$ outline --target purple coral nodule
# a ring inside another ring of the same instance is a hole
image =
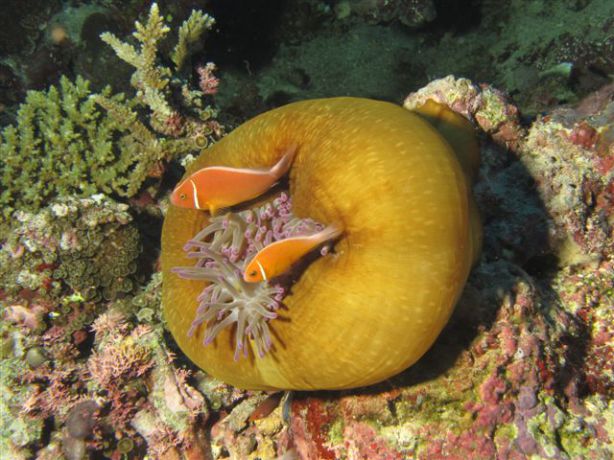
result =
[[[209,224],[183,246],[189,258],[196,259],[195,265],[187,267],[176,267],[171,270],[182,278],[210,282],[196,299],[199,304],[188,334],[191,338],[201,324],[207,323],[202,345],[212,343],[223,328],[235,326],[235,348],[234,359],[238,360],[241,355],[247,356],[246,338],[253,340],[258,356],[262,358],[273,347],[268,321],[275,319],[286,290],[281,284],[257,283],[248,283],[243,280],[242,273],[247,263],[258,251],[270,243],[294,236],[315,233],[324,227],[311,219],[299,219],[291,214],[291,199],[283,192],[270,203],[258,208],[211,218]]]

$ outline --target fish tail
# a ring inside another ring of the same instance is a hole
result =
[[[297,144],[293,144],[285,149],[284,153],[279,161],[271,168],[270,172],[274,177],[279,178],[288,172],[291,166],[298,148]]]

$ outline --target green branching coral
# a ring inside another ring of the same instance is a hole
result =
[[[121,40],[109,32],[101,34],[101,39],[112,47],[118,57],[134,67],[135,71],[132,76],[131,83],[137,90],[136,97],[140,104],[150,109],[150,124],[157,132],[174,137],[186,136],[191,139],[210,135],[213,128],[210,121],[214,113],[210,107],[205,105],[202,98],[203,92],[192,90],[178,75],[190,53],[191,46],[197,42],[205,31],[211,28],[214,23],[213,18],[199,11],[193,11],[188,19],[180,27],[176,45],[169,58],[175,64],[173,69],[160,64],[158,57],[159,42],[164,39],[170,30],[160,15],[158,5],[153,2],[147,21],[143,24],[137,21],[135,25],[136,30],[133,34],[139,44],[138,48]],[[97,101],[103,106],[108,105],[104,97],[98,97]],[[180,107],[175,107],[170,104],[170,100],[179,101]]]
[[[135,24],[136,30],[133,35],[141,43],[140,50],[127,43],[121,41],[114,35],[108,32],[101,34],[101,39],[112,47],[119,58],[136,68],[135,72],[132,77],[132,83],[139,91],[136,96],[155,113],[161,116],[168,117],[172,114],[172,110],[163,93],[167,87],[172,74],[170,69],[161,65],[157,65],[157,51],[158,43],[170,30],[165,24],[163,18],[160,16],[158,6],[154,3],[151,8],[148,20],[143,26],[138,20]]]
[[[108,33],[102,34],[103,40],[113,47],[118,56],[136,68],[131,81],[137,92],[132,98],[119,94],[113,96],[109,87],[97,94],[92,94],[87,81],[78,77],[74,83],[63,76],[58,86],[45,91],[30,91],[19,109],[15,126],[7,126],[0,134],[0,207],[0,223],[7,223],[16,209],[36,211],[58,196],[76,196],[85,197],[100,193],[122,197],[133,197],[142,187],[147,178],[155,174],[160,163],[203,149],[220,129],[214,118],[215,112],[206,102],[202,91],[190,89],[186,78],[181,78],[177,73],[189,54],[189,46],[195,43],[204,31],[212,26],[214,19],[201,12],[194,11],[180,28],[172,59],[176,67],[172,69],[159,64],[157,46],[169,31],[154,2],[147,21],[143,24],[136,22],[134,35],[141,45],[138,49]]]
[[[172,53],[171,58],[177,69],[181,69],[189,53],[190,46],[197,42],[205,31],[211,28],[214,24],[214,19],[210,16],[199,11],[193,11],[191,15],[182,25],[179,30],[177,43]]]
[[[130,174],[123,176],[117,174],[118,170],[129,171],[139,159],[128,149],[122,150],[117,148],[115,137],[126,133],[110,118],[103,115],[91,98],[88,82],[79,77],[74,84],[63,77],[58,88],[52,87],[47,91],[29,91],[25,103],[19,108],[16,125],[6,127],[0,135],[0,175],[3,186],[0,195],[0,203],[5,218],[17,207],[36,209],[55,195],[90,195],[97,192],[127,194]],[[111,96],[108,87],[102,93],[116,104],[122,103],[122,96]]]

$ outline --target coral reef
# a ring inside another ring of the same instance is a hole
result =
[[[96,195],[91,198],[59,198],[46,208],[36,213],[21,211],[15,212],[12,231],[0,249],[0,280],[3,296],[24,295],[24,290],[42,297],[57,299],[70,296],[81,301],[111,300],[134,291],[136,284],[137,261],[141,251],[140,236],[126,205],[116,203],[103,195]]]
[[[186,57],[201,46],[200,34],[211,26],[211,18],[198,12],[181,26],[189,2],[169,2],[165,19],[148,2],[107,0],[95,4],[8,0],[0,20],[0,117],[4,125],[0,143],[0,206],[0,459],[78,460],[89,457],[117,459],[292,459],[501,458],[610,459],[614,454],[614,316],[614,215],[614,113],[612,85],[603,87],[575,107],[552,110],[553,105],[576,98],[612,80],[612,4],[606,0],[551,2],[472,2],[466,12],[451,8],[430,10],[431,1],[292,2],[276,28],[275,4],[255,18],[253,9],[233,10],[227,23],[246,34],[259,53],[256,57],[238,44],[221,42],[194,68]],[[293,398],[237,390],[193,368],[178,352],[161,319],[161,277],[155,262],[158,246],[147,239],[140,213],[154,207],[158,216],[167,204],[158,195],[168,159],[189,157],[222,133],[207,95],[219,94],[229,116],[239,117],[293,99],[353,93],[397,101],[410,88],[450,72],[492,82],[514,94],[515,103],[492,86],[452,77],[439,79],[405,99],[409,109],[431,98],[446,104],[472,121],[482,137],[482,163],[475,191],[485,227],[484,252],[451,321],[431,351],[410,370],[375,387],[351,391],[295,394]],[[219,87],[212,60],[232,54],[239,70],[222,65],[226,84]],[[101,87],[111,82],[115,91],[131,91],[119,81],[133,72],[134,94],[116,95]],[[133,66],[118,64],[113,49],[98,39],[102,30],[113,30],[106,40]],[[137,36],[124,42],[122,38],[138,15],[141,19]],[[177,45],[163,42],[171,36],[168,23],[178,30]],[[424,8],[403,18],[402,6]],[[412,26],[429,27],[410,31],[387,22]],[[33,88],[20,110],[14,107]],[[275,49],[259,50],[272,39]]]
[[[25,458],[30,450],[39,447],[49,428],[44,425],[52,423],[55,429],[50,440],[36,458],[45,458],[53,452],[61,458],[80,459],[89,451],[103,452],[110,458],[119,458],[130,453],[130,458],[142,458],[146,452],[154,458],[180,458],[178,451],[198,453],[204,447],[197,437],[197,423],[207,418],[203,396],[187,383],[190,372],[173,364],[173,355],[165,345],[159,320],[153,325],[141,324],[136,326],[125,309],[136,311],[147,292],[143,291],[127,304],[117,302],[82,331],[85,336],[80,342],[75,334],[66,334],[67,325],[54,325],[40,335],[31,335],[26,328],[3,321],[0,327],[3,349],[1,379],[2,391],[1,452],[15,452],[15,458]],[[94,339],[87,353],[83,353],[83,343]],[[35,359],[33,350],[42,355],[43,359]],[[202,453],[192,458],[205,458]]]
[[[131,81],[137,92],[133,99],[120,95],[112,95],[109,87],[93,95],[86,80],[79,78],[73,83],[65,77],[61,78],[60,89],[53,87],[46,91],[30,91],[24,104],[20,106],[15,126],[5,127],[0,138],[0,153],[4,160],[0,165],[0,175],[5,186],[0,194],[3,221],[7,220],[15,209],[38,209],[56,196],[88,196],[95,193],[113,194],[122,197],[131,197],[140,191],[147,178],[159,179],[165,162],[206,147],[210,139],[221,134],[221,128],[213,118],[215,112],[204,100],[205,94],[199,90],[192,90],[179,74],[189,55],[190,46],[214,23],[209,16],[195,11],[180,28],[177,43],[171,57],[176,66],[172,69],[159,64],[158,43],[169,32],[154,2],[145,25],[137,23],[135,36],[141,45],[139,51],[108,32],[101,37],[109,43],[118,55],[136,68]],[[208,77],[210,87],[216,81],[209,66]],[[170,103],[176,93],[181,96],[180,104]],[[148,115],[149,124],[142,122],[142,114]]]
[[[63,77],[59,89],[29,93],[27,102],[21,106],[17,124],[4,129],[0,143],[3,207],[0,255],[0,395],[0,453],[11,458],[58,458],[79,460],[94,453],[111,458],[183,458],[205,458],[200,423],[208,417],[203,396],[189,385],[190,371],[174,363],[174,355],[165,342],[159,310],[160,277],[154,274],[147,287],[143,283],[154,270],[155,253],[142,258],[142,247],[147,231],[141,234],[146,198],[134,197],[148,177],[155,179],[155,187],[146,190],[152,198],[161,182],[165,161],[200,149],[222,132],[200,90],[191,90],[177,72],[184,65],[194,43],[213,22],[208,16],[195,11],[180,29],[173,70],[158,65],[157,41],[166,29],[154,3],[145,25],[137,24],[141,46],[133,84],[139,89],[133,99],[111,94],[109,89],[93,95],[86,81],[79,78],[73,83]],[[204,78],[211,94],[217,83],[211,63]],[[115,39],[108,40],[126,52],[134,48]],[[116,201],[100,191],[116,197],[132,197],[128,204]],[[174,89],[184,94],[181,102],[174,102]]]

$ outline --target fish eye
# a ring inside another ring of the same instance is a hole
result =
[[[257,275],[257,271],[256,272],[255,270],[251,272],[250,271],[249,276],[253,278],[254,277]]]
[[[186,195],[187,194],[184,193],[180,194],[179,198],[182,200],[185,200],[186,199]]]

